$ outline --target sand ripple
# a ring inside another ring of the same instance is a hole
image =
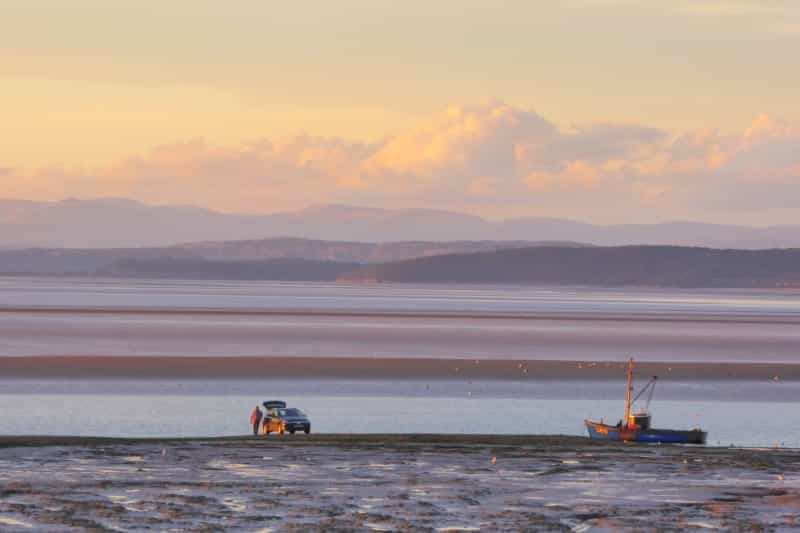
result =
[[[447,442],[385,443],[378,445],[249,441],[149,443],[0,448],[0,531],[141,530],[204,531],[220,527],[233,532],[310,531],[392,531],[405,530],[438,532],[540,530],[588,531],[633,528],[668,530],[782,530],[800,526],[796,512],[800,505],[800,452],[789,450],[747,450],[579,445],[576,440],[536,445],[482,445],[479,440],[449,437]]]

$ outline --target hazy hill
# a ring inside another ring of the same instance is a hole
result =
[[[495,283],[563,285],[702,287],[800,287],[800,249],[786,250],[733,250],[664,246],[626,246],[622,247],[593,247],[581,248],[545,247],[514,249],[468,254],[456,254],[365,266],[345,275],[341,279],[355,281],[432,283]]]
[[[244,241],[214,242],[203,242],[178,245],[163,249],[165,254],[173,251],[212,260],[261,260],[279,258],[297,258],[365,263],[388,262],[413,258],[456,253],[465,253],[545,245],[558,246],[584,246],[576,243],[548,241],[544,242],[518,241],[461,241],[441,242],[421,241],[399,242],[356,242],[328,241],[294,238],[274,238]]]
[[[234,280],[307,281],[333,281],[360,266],[360,264],[329,261],[318,261],[302,259],[274,259],[266,261],[211,261],[203,259],[160,258],[156,259],[123,259],[98,269],[95,275],[112,277],[184,279]]]
[[[682,222],[642,225],[595,225],[574,221],[546,218],[525,218],[491,221],[476,216],[444,211],[421,209],[388,210],[338,205],[317,206],[298,211],[263,215],[226,214],[189,206],[155,207],[124,199],[100,199],[96,200],[67,200],[59,202],[34,202],[14,200],[0,200],[0,247],[115,248],[165,246],[183,242],[248,240],[290,236],[314,239],[354,242],[443,241],[565,241],[589,243],[598,245],[661,244],[738,248],[800,247],[800,226],[782,226],[757,228]]]

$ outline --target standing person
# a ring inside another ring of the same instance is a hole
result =
[[[257,436],[259,428],[263,415],[262,411],[257,404],[252,412],[250,417],[250,421],[252,425],[254,435]]]

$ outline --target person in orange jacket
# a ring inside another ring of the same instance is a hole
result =
[[[258,435],[259,426],[263,417],[263,413],[257,404],[252,412],[250,417],[250,421],[252,425],[254,435]]]

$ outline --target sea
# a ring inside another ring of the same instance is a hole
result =
[[[800,292],[788,290],[690,290],[553,287],[170,281],[111,279],[0,277],[0,356],[86,355],[219,356],[239,355],[268,356],[460,357],[622,361],[629,356],[651,361],[750,362],[800,362]],[[109,379],[11,379],[0,375],[0,433],[10,435],[82,435],[148,437],[193,437],[247,434],[249,412],[258,402],[280,398],[308,413],[314,432],[361,433],[423,433],[584,434],[584,418],[616,423],[623,413],[624,381],[509,381],[397,379],[385,380],[277,380],[259,376],[241,380]],[[800,383],[788,381],[661,381],[650,408],[655,427],[706,428],[711,445],[800,447]]]

